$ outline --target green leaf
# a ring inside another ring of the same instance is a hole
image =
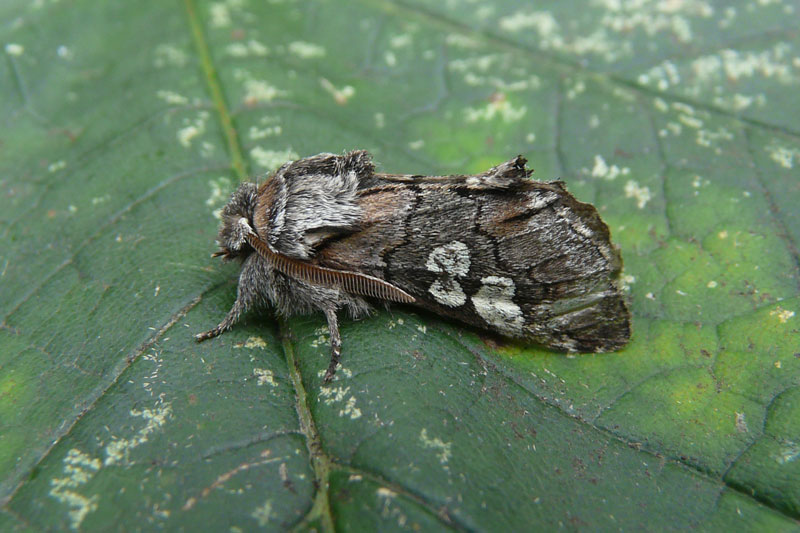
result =
[[[11,0],[1,6],[3,58],[0,80],[0,397],[0,529],[351,529],[447,530],[620,529],[793,530],[800,519],[800,256],[800,135],[795,91],[800,78],[796,4],[787,3],[552,2],[546,8],[505,1],[391,2],[387,0],[328,2],[72,2]],[[322,315],[284,319],[254,314],[223,337],[197,345],[191,335],[215,325],[234,301],[237,266],[211,261],[219,209],[237,181],[267,173],[289,158],[357,148],[369,149],[386,172],[477,172],[522,152],[542,180],[562,178],[575,195],[598,206],[622,251],[634,318],[634,339],[620,353],[569,356],[494,338],[401,305],[359,321],[342,319],[343,365],[332,384],[321,384],[330,349]]]

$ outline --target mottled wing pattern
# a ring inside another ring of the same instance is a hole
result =
[[[440,314],[512,337],[526,338],[557,349],[573,351],[610,351],[625,345],[630,335],[630,316],[617,282],[622,265],[619,252],[611,245],[609,232],[593,206],[576,201],[559,182],[545,183],[525,180],[524,159],[517,158],[480,175],[435,177],[375,175],[362,182],[357,200],[363,211],[358,231],[323,243],[314,260],[323,266],[363,272],[384,279],[416,297],[418,305]]]

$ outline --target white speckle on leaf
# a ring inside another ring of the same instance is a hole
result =
[[[791,147],[782,146],[773,141],[765,147],[771,159],[782,167],[789,169],[793,169],[795,160],[800,160],[800,149]]]
[[[446,44],[450,46],[468,49],[478,48],[481,45],[478,41],[468,36],[461,33],[452,33],[447,35],[446,40]]]
[[[166,90],[158,90],[156,94],[158,98],[159,98],[170,104],[177,105],[183,105],[189,102],[188,98],[175,92]]]
[[[250,155],[256,164],[268,171],[272,171],[278,168],[285,163],[296,159],[300,156],[291,149],[283,150],[267,150],[257,146],[250,150]]]
[[[225,2],[214,2],[209,6],[210,16],[210,23],[212,27],[219,28],[230,26],[231,22],[229,7]]]
[[[323,400],[326,405],[331,405],[334,403],[343,401],[346,396],[349,392],[349,387],[333,386],[322,386],[320,388],[319,395]]]
[[[690,20],[697,18],[710,18],[714,12],[713,7],[706,2],[695,0],[685,0],[654,2],[607,0],[599,0],[600,5],[606,8],[607,12],[602,16],[601,21],[603,26],[620,34],[629,35],[635,30],[642,30],[649,38],[661,32],[667,32],[679,42],[684,43],[690,42],[693,37]]]
[[[5,45],[5,51],[8,55],[13,56],[20,56],[25,52],[24,46],[16,43],[9,43]]]
[[[131,439],[113,437],[111,442],[105,448],[106,457],[103,464],[106,466],[127,461],[129,455],[132,450],[148,441],[151,434],[163,427],[167,420],[172,414],[171,405],[168,403],[150,410],[146,408],[141,410],[131,409],[128,413],[134,417],[139,417],[146,421],[145,427],[141,428]]]
[[[488,55],[474,56],[450,60],[447,65],[449,70],[453,73],[462,75],[464,83],[471,86],[484,86],[494,88],[496,92],[494,99],[503,98],[506,93],[540,89],[542,82],[539,77],[514,67],[512,56],[508,54],[486,54]],[[518,76],[518,79],[504,79],[498,75],[502,74],[510,76]]]
[[[64,45],[61,45],[57,48],[56,53],[59,58],[67,60],[71,60],[74,55],[68,47]]]
[[[778,82],[788,84],[794,82],[796,78],[788,61],[793,55],[790,46],[784,42],[779,42],[770,49],[756,52],[740,50],[726,49],[714,54],[700,57],[693,61],[691,66],[696,76],[696,83],[707,83],[725,80],[735,82],[745,78],[752,78],[757,76],[774,79]]]
[[[638,82],[645,85],[650,85],[655,84],[657,88],[663,91],[679,84],[681,80],[677,67],[671,61],[665,61],[661,64],[652,68],[647,72],[638,76]]]
[[[259,336],[250,336],[244,343],[233,345],[237,348],[254,349],[256,348],[264,350],[267,346],[267,342],[263,338]]]
[[[184,122],[185,126],[177,131],[177,137],[180,144],[186,148],[190,147],[193,139],[205,132],[205,123],[209,116],[208,112],[202,111],[193,119],[185,119]]]
[[[636,282],[635,276],[628,274],[622,274],[620,277],[620,281],[622,290],[628,292],[630,291],[630,285]]]
[[[245,43],[238,42],[229,44],[224,48],[227,54],[232,57],[263,57],[269,55],[269,48],[265,45],[253,39],[251,39]]]
[[[344,408],[339,411],[339,416],[348,416],[354,420],[359,418],[363,415],[361,411],[356,405],[356,398],[352,395],[347,401]]]
[[[781,441],[781,448],[779,452],[773,456],[777,463],[782,465],[790,463],[796,460],[800,455],[800,445],[790,440],[786,439]]]
[[[680,124],[676,122],[671,121],[666,124],[666,130],[661,130],[670,133],[674,136],[677,136],[681,134],[684,128]],[[667,136],[666,135],[661,136]]]
[[[616,164],[608,165],[602,155],[595,155],[594,165],[591,171],[591,176],[597,178],[602,178],[608,180],[613,180],[620,175],[628,175],[630,171],[629,167],[624,167],[620,168]]]
[[[409,142],[408,145],[410,149],[414,150],[418,150],[424,147],[425,143],[424,139],[420,139],[418,140]]]
[[[111,198],[110,194],[106,194],[104,195],[99,197],[95,197],[91,198],[90,203],[94,206],[104,203],[110,200]]]
[[[200,128],[195,125],[190,125],[178,130],[177,137],[181,145],[188,148],[191,144],[192,139],[203,133],[203,129]]]
[[[573,100],[579,95],[585,91],[586,87],[584,80],[579,80],[567,90],[566,95],[567,100]]]
[[[76,448],[72,448],[63,459],[65,477],[51,479],[51,489],[49,493],[53,498],[69,507],[68,515],[70,520],[70,528],[78,529],[87,514],[97,509],[98,495],[86,497],[75,490],[89,481],[101,467],[102,463],[99,459],[93,458]]]
[[[605,177],[609,172],[609,168],[604,158],[600,155],[596,155],[593,168],[590,174],[594,177]]]
[[[324,90],[333,96],[335,102],[340,105],[346,104],[355,94],[355,88],[349,85],[344,86],[340,89],[334,86],[330,81],[325,78],[320,78],[320,84]]]
[[[64,160],[60,160],[55,162],[48,165],[48,172],[52,173],[62,169],[66,167],[66,163]]]
[[[286,96],[287,92],[277,88],[263,80],[247,79],[244,83],[245,94],[244,95],[244,100],[247,105],[254,105],[260,103],[266,103],[270,102],[276,98]]]
[[[412,36],[409,34],[402,34],[391,37],[390,42],[390,46],[393,48],[402,48],[407,47],[411,44],[412,40]]]
[[[691,116],[682,114],[678,116],[678,120],[683,124],[689,127],[695,129],[700,129],[703,125],[703,121],[696,117]]]
[[[257,140],[273,136],[278,136],[282,134],[282,127],[279,125],[275,125],[262,128],[255,126],[251,126],[249,130],[248,135],[251,140]]]
[[[326,53],[325,48],[317,44],[300,41],[296,41],[289,44],[288,47],[289,52],[301,58],[305,59],[325,57]]]
[[[207,181],[211,191],[210,195],[205,202],[207,206],[212,207],[217,205],[223,201],[226,200],[231,190],[231,182],[229,178],[225,177],[221,177]]]
[[[499,54],[488,54],[486,55],[476,56],[451,60],[448,64],[448,68],[452,71],[457,72],[488,72],[494,70],[504,58]]]
[[[776,316],[781,323],[786,323],[790,319],[796,315],[794,311],[784,309],[780,307],[778,307],[769,313],[772,316]]]
[[[599,28],[587,35],[583,34],[578,35],[572,39],[567,39],[562,35],[560,26],[556,20],[549,12],[543,11],[526,13],[521,11],[502,18],[498,21],[502,29],[511,32],[518,32],[525,29],[532,29],[538,33],[538,46],[545,50],[555,50],[580,55],[591,53],[600,55],[607,61],[614,61],[622,55],[630,55],[632,47],[629,41],[610,38],[606,27]]]
[[[515,122],[521,120],[525,115],[527,111],[527,107],[523,105],[518,107],[513,106],[503,93],[496,93],[484,107],[475,108],[467,107],[464,111],[465,122],[472,123],[481,120],[488,121],[500,116],[504,122]]]
[[[310,346],[316,348],[329,344],[329,330],[327,326],[323,326],[314,330],[315,338],[310,342]]]
[[[255,519],[259,526],[260,527],[264,527],[269,524],[272,513],[272,505],[271,500],[267,500],[264,504],[258,507],[251,513],[251,517]]]
[[[515,284],[511,278],[494,276],[488,276],[481,279],[482,285],[478,291],[471,299],[477,313],[489,324],[497,328],[500,332],[512,335],[519,334],[522,330],[524,322],[521,309],[512,299],[515,293]]]
[[[734,135],[729,131],[722,127],[721,127],[714,131],[703,129],[698,130],[696,142],[699,146],[710,147],[714,144],[720,141],[730,141],[734,139]]]
[[[736,430],[740,433],[748,433],[748,428],[745,417],[745,413],[735,412],[735,424]]]
[[[425,448],[432,448],[440,451],[437,455],[441,464],[446,466],[452,454],[451,447],[452,449],[452,443],[443,441],[443,440],[437,437],[433,438],[428,438],[427,429],[423,428],[420,433],[420,440]]]
[[[185,51],[171,44],[162,44],[157,46],[154,51],[154,64],[157,68],[172,67],[181,67],[186,65],[188,61],[188,57]]]
[[[360,418],[362,414],[361,410],[356,405],[356,397],[351,395],[348,397],[350,387],[332,386],[321,386],[319,394],[323,401],[326,405],[332,405],[336,403],[344,403],[344,407],[341,408],[338,413],[340,417],[346,416],[354,420]]]
[[[77,449],[73,449],[68,452],[67,458],[65,456],[64,462],[71,465],[85,466],[95,471],[99,470],[101,468],[102,464],[99,459],[93,458]]]
[[[260,386],[269,385],[275,387],[278,385],[274,378],[274,375],[272,371],[268,369],[254,368],[254,374],[257,378],[257,385]]]
[[[712,289],[717,287],[718,285],[718,283],[716,281],[712,280],[707,283],[707,288],[708,288]]]
[[[652,198],[652,195],[648,187],[641,187],[635,180],[629,180],[626,184],[624,190],[626,198],[635,198],[638,209],[643,209]]]
[[[729,27],[737,15],[737,11],[736,7],[729,6],[731,7],[726,7],[723,11],[723,15],[718,21],[718,26],[723,29]]]
[[[550,12],[543,11],[529,13],[519,12],[514,13],[499,20],[499,27],[505,31],[515,33],[528,29],[535,29],[543,39],[552,39],[559,33],[559,24]]]
[[[737,93],[733,95],[733,100],[730,106],[736,111],[740,111],[746,109],[751,106],[756,99],[755,97],[743,95]]]

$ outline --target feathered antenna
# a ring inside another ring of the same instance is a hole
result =
[[[413,303],[415,298],[401,289],[379,278],[356,272],[339,270],[323,267],[283,255],[271,249],[253,230],[246,219],[242,218],[239,222],[244,231],[246,241],[264,259],[275,269],[293,278],[315,285],[340,288],[352,294],[401,303]]]

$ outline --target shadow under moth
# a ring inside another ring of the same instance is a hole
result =
[[[331,381],[340,360],[341,342],[337,318],[338,309],[345,308],[355,317],[366,314],[375,300],[412,304],[453,319],[509,337],[529,340],[557,350],[573,352],[604,352],[624,347],[630,337],[630,315],[618,282],[623,261],[617,248],[611,244],[609,229],[592,205],[577,201],[559,181],[533,182],[521,156],[476,175],[426,176],[376,173],[369,152],[353,151],[341,156],[325,153],[284,164],[264,184],[242,183],[223,209],[216,256],[242,260],[236,301],[219,326],[195,336],[199,342],[217,336],[233,326],[247,309],[270,304],[283,316],[323,311],[330,330],[331,359],[324,381]]]

